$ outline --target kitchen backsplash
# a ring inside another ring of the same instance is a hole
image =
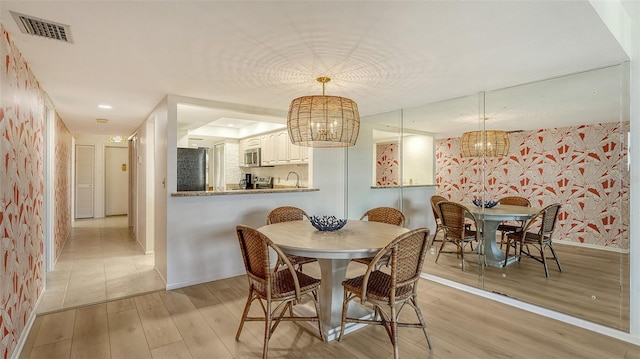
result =
[[[308,164],[300,164],[298,165],[282,165],[271,167],[262,167],[246,168],[246,170],[250,170],[253,176],[257,176],[261,177],[266,176],[273,177],[274,187],[295,187],[296,183],[296,176],[292,174],[289,176],[289,180],[286,180],[288,172],[294,172],[299,175],[300,183],[300,188],[309,187]]]

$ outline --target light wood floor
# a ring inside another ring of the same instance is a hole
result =
[[[247,323],[239,342],[234,339],[247,294],[247,283],[244,275],[170,291],[158,291],[120,299],[106,298],[95,304],[38,315],[21,353],[20,358],[231,358],[261,357],[263,328],[262,323]],[[640,358],[640,347],[438,284],[423,279],[420,283],[420,304],[426,319],[435,349],[430,353],[420,329],[400,329],[400,351],[403,358]],[[294,323],[285,322],[278,327],[270,343],[270,358],[392,358],[391,346],[385,330],[378,326],[367,327],[346,335],[342,342],[322,343],[314,332],[310,332]],[[440,260],[439,268],[456,268],[455,273],[467,281],[475,276],[462,273],[454,262]],[[317,264],[305,265],[305,272],[319,277]],[[353,263],[349,270],[349,276],[359,274],[365,267]],[[108,279],[106,262],[102,259],[105,270],[105,292]],[[409,310],[402,315],[413,320],[413,313]],[[434,263],[426,262],[425,268],[432,269]],[[111,232],[113,228],[98,230],[103,233]],[[259,314],[259,308],[253,307],[253,314]],[[535,273],[542,270],[536,262]],[[73,287],[67,279],[66,288]],[[87,230],[86,235],[96,230]]]
[[[115,216],[105,218],[76,220],[53,271],[46,274],[46,290],[38,310],[38,314],[76,307],[158,290],[163,290],[165,286],[159,274],[154,270],[154,254],[145,254],[129,230],[126,216]]]
[[[545,277],[542,264],[532,259],[524,257],[520,262],[502,268],[478,266],[478,254],[465,255],[467,269],[462,273],[459,258],[454,254],[442,254],[435,264],[435,251],[428,255],[423,268],[424,272],[472,286],[481,287],[488,291],[499,293],[524,301],[624,331],[629,331],[629,258],[626,254],[554,243],[554,247],[560,259],[563,271],[559,272],[555,262],[549,262],[549,278]],[[453,249],[453,245],[447,244],[444,250]],[[441,244],[436,242],[436,248]]]
[[[234,338],[247,293],[247,285],[245,276],[241,276],[165,292],[159,292],[38,316],[19,358],[249,358],[261,356],[263,332],[263,324],[256,322],[246,323],[240,341],[236,342]],[[426,318],[434,346],[430,355],[421,330],[400,328],[400,353],[405,358],[640,358],[640,347],[623,342],[576,327],[456,290],[422,279],[420,285],[420,304]],[[277,328],[270,343],[270,358],[392,358],[391,347],[385,330],[378,326],[370,326],[346,335],[342,342],[323,343],[315,333],[309,332],[295,323],[285,322]],[[412,311],[405,311],[405,318],[413,317]],[[260,309],[254,307],[254,314],[258,314]],[[317,268],[304,269],[313,273]]]

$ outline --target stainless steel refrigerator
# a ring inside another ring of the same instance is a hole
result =
[[[177,191],[206,191],[206,172],[207,168],[206,164],[207,158],[207,148],[177,148]]]

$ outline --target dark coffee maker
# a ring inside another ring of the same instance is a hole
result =
[[[252,175],[251,173],[246,173],[245,176],[246,189],[251,189],[253,188]]]

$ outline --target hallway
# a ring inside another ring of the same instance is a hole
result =
[[[160,276],[154,269],[154,254],[145,254],[128,229],[127,216],[115,216],[103,218],[75,220],[70,235],[55,266],[55,270],[46,274],[46,291],[37,311],[40,314],[77,307],[164,289],[164,284]]]

